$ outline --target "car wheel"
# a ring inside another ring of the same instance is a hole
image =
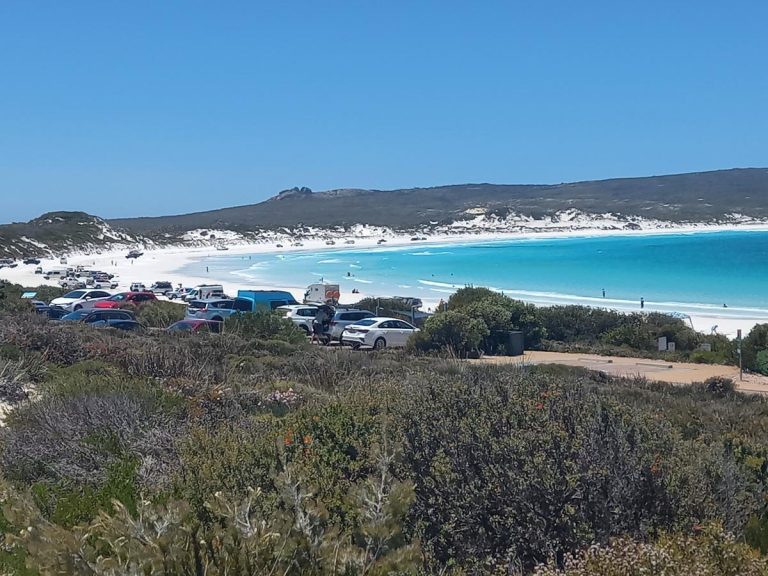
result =
[[[310,334],[310,328],[305,325],[300,325],[300,327],[307,336],[311,335]]]
[[[352,350],[356,350],[355,351],[360,349],[361,345],[356,343],[354,343],[350,345]]]
[[[386,342],[384,338],[378,338],[374,343],[373,349],[377,350],[381,350],[385,348],[386,346]]]
[[[80,310],[81,308],[82,310],[82,305],[78,305],[80,304],[76,305],[75,305],[73,310],[76,311]]]
[[[218,317],[213,317],[211,320],[218,322],[223,322],[223,318],[216,316]]]

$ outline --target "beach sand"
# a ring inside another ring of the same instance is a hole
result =
[[[287,285],[278,279],[268,285],[255,285],[240,280],[234,275],[217,276],[214,271],[207,273],[206,260],[212,258],[263,253],[281,253],[295,251],[309,251],[316,252],[344,248],[376,248],[382,235],[354,238],[355,245],[343,245],[345,238],[336,238],[337,244],[329,247],[324,236],[313,238],[302,238],[303,247],[296,247],[283,240],[284,247],[277,248],[278,239],[252,244],[230,244],[227,251],[217,251],[215,246],[193,247],[171,247],[145,250],[144,255],[136,259],[126,259],[127,248],[94,254],[73,254],[67,256],[67,266],[84,265],[117,275],[120,283],[116,291],[126,291],[132,282],[140,282],[148,286],[157,281],[169,281],[176,287],[179,283],[188,288],[203,283],[223,284],[226,293],[235,294],[238,289],[282,289],[290,291],[300,302],[310,278],[303,286]],[[552,231],[524,233],[499,233],[479,232],[430,236],[428,242],[419,242],[420,246],[449,243],[496,241],[509,239],[599,236],[623,234],[646,234],[723,231],[728,230],[767,230],[764,226],[741,226],[679,227],[669,229],[628,232],[609,230]],[[766,321],[758,318],[731,318],[710,312],[690,316],[693,329],[708,334],[716,324],[717,332],[734,338],[739,328],[745,336],[754,325]],[[26,286],[36,286],[41,284],[56,285],[56,280],[46,280],[33,272],[36,266],[19,264],[16,268],[0,268],[0,278]],[[341,284],[341,302],[351,303],[367,296],[390,296],[390,294],[367,294],[364,290],[354,295],[351,291],[354,286]],[[391,234],[382,236],[388,241],[381,247],[413,246],[410,236]],[[44,270],[63,266],[58,259],[43,259],[40,265]],[[435,309],[441,297],[436,294],[433,299],[423,298],[425,309]],[[654,312],[653,302],[646,302],[644,312]],[[197,273],[189,273],[190,263]],[[187,272],[180,272],[185,267]]]

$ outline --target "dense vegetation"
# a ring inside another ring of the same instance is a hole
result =
[[[629,314],[603,309],[575,306],[536,307],[510,298],[486,288],[467,287],[457,291],[447,302],[447,311],[436,314],[425,323],[424,328],[411,342],[412,348],[421,351],[433,351],[449,348],[459,356],[471,355],[480,351],[490,354],[502,351],[508,331],[522,331],[527,349],[621,355],[660,357],[669,360],[688,360],[696,362],[732,364],[737,361],[736,344],[723,335],[704,335],[695,331],[681,319],[659,313],[641,314]],[[744,342],[745,367],[768,374],[768,325],[756,327]],[[658,351],[657,340],[662,337],[676,344],[675,352]]]
[[[0,383],[9,412],[0,433],[4,543],[0,553],[1,572],[24,574],[404,574],[408,573],[584,575],[638,573],[662,560],[667,574],[768,574],[762,553],[768,550],[767,496],[768,404],[761,397],[739,395],[728,380],[675,388],[638,380],[617,380],[583,370],[560,367],[498,367],[406,352],[358,353],[307,345],[288,322],[265,312],[229,324],[222,335],[177,336],[160,331],[135,334],[51,322],[9,304],[7,297],[0,313]],[[482,340],[498,306],[519,322],[529,322],[532,310],[518,303],[477,298],[482,292],[461,291],[442,316],[441,329],[459,315],[475,324]],[[616,571],[616,558],[636,571]]]

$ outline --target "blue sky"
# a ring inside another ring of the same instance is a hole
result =
[[[192,1],[1,1],[0,14],[0,221],[25,220],[51,209],[83,210],[107,217],[179,213],[257,202],[294,185],[320,190],[341,187],[390,188],[472,182],[543,183],[768,165],[767,2],[659,1],[377,1],[196,2]]]

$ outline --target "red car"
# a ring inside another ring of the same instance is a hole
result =
[[[124,304],[142,305],[150,301],[156,301],[157,299],[154,293],[146,291],[144,292],[125,292],[116,294],[107,299],[96,302],[93,307],[96,308],[117,308]]]

